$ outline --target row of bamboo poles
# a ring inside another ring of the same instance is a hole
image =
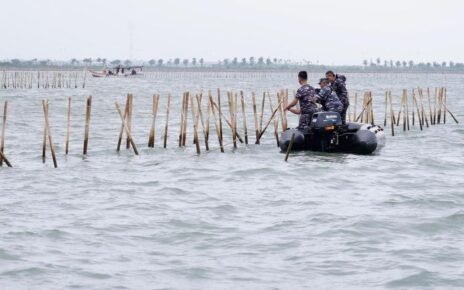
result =
[[[0,89],[25,89],[42,88],[46,89],[65,88],[86,88],[87,71],[8,71],[4,70],[0,78]]]
[[[255,93],[251,93],[251,111],[247,113],[249,105],[243,91],[236,92],[228,91],[224,96],[219,88],[215,93],[208,90],[207,94],[183,92],[178,112],[171,112],[172,97],[168,94],[164,108],[160,102],[160,95],[154,94],[150,113],[151,119],[147,143],[148,148],[154,148],[157,140],[157,128],[162,127],[162,133],[159,143],[163,148],[167,148],[168,142],[170,117],[173,113],[179,116],[179,131],[177,146],[182,148],[187,146],[188,132],[198,154],[202,152],[203,142],[205,151],[210,151],[212,147],[211,142],[217,143],[217,149],[224,153],[227,145],[237,148],[240,143],[248,144],[254,139],[254,144],[260,144],[261,139],[269,127],[273,127],[273,134],[278,147],[280,132],[285,131],[288,125],[286,106],[289,98],[288,90],[281,90],[274,94],[266,92],[259,96]],[[410,130],[417,122],[421,130],[426,126],[446,123],[446,118],[449,114],[457,124],[457,119],[447,106],[447,99],[446,88],[436,88],[432,97],[430,89],[426,89],[426,97],[422,88],[412,89],[412,97],[408,97],[408,90],[403,90],[397,112],[395,112],[393,98],[390,90],[385,93],[384,127],[390,122],[392,136],[395,136],[395,127],[400,126],[401,119],[404,132]],[[120,152],[124,139],[126,149],[132,149],[136,155],[140,155],[133,137],[133,110],[134,98],[132,94],[128,94],[123,108],[119,103],[115,101],[115,107],[121,122],[117,140],[116,151]],[[373,97],[371,92],[365,92],[358,113],[358,95],[355,94],[350,110],[347,115],[349,120],[364,123],[375,124],[374,115]],[[44,126],[42,148],[42,161],[46,161],[47,151],[49,148],[54,167],[58,167],[57,155],[50,128],[48,100],[42,100],[42,106],[44,117]],[[89,141],[90,123],[92,111],[92,96],[86,99],[84,135],[82,154],[87,155],[89,147]],[[4,163],[11,168],[11,164],[5,155],[5,131],[8,103],[5,99],[3,109],[0,146],[0,166]],[[72,99],[68,97],[67,101],[65,155],[69,155]],[[161,110],[165,110],[165,120],[157,120]],[[253,129],[249,128],[247,116],[252,116]],[[225,144],[225,136],[230,134],[230,143]],[[210,142],[211,132],[216,135]],[[162,122],[161,126],[157,123]]]
[[[455,123],[459,123],[456,117],[447,106],[447,90],[443,87],[434,89],[433,94],[430,88],[425,89],[426,97],[422,88],[412,89],[409,95],[408,90],[404,89],[400,98],[399,108],[396,114],[393,105],[393,100],[391,91],[385,91],[384,108],[384,116],[383,125],[386,129],[390,124],[391,135],[395,137],[395,127],[399,127],[402,119],[403,131],[409,131],[417,123],[421,131],[425,128],[441,123],[446,124],[446,119],[447,115],[451,116]],[[362,110],[360,114],[356,116],[357,106],[357,95],[355,95],[354,110],[353,115],[349,114],[350,121],[365,123],[375,124],[373,106],[373,98],[371,92],[365,92],[362,101]]]
[[[212,122],[216,133],[220,151],[224,153],[224,126],[228,127],[231,132],[233,148],[237,148],[237,142],[249,144],[249,139],[245,97],[242,90],[239,94],[232,92],[227,92],[227,96],[228,112],[224,110],[224,106],[221,102],[221,92],[218,88],[216,98],[210,91],[205,96],[201,93],[195,95],[188,92],[183,92],[181,103],[179,136],[178,141],[178,147],[185,147],[187,143],[188,120],[192,121],[193,137],[193,143],[199,155],[201,151],[200,140],[200,135],[202,135],[206,152],[210,150],[209,142],[211,123]],[[284,107],[288,104],[288,90],[282,90],[273,96],[269,93],[263,93],[261,104],[261,111],[258,110],[256,93],[252,94],[256,138],[254,144],[260,144],[260,140],[271,123],[274,122],[274,135],[278,145],[279,131],[278,118],[276,118],[277,112],[280,112],[283,130],[287,130],[287,115]],[[124,134],[126,134],[126,149],[133,148],[135,155],[139,154],[131,134],[132,128],[133,95],[128,93],[123,111],[118,102],[114,102],[122,123],[120,128],[117,147],[116,151],[120,151]],[[158,113],[160,95],[154,95],[153,99],[151,127],[149,131],[148,147],[155,148],[156,124],[156,120]],[[169,125],[169,119],[171,112],[171,95],[168,95],[166,109],[166,116],[162,138],[163,142],[163,148],[167,148],[167,141]],[[266,99],[269,103],[270,113],[270,119],[264,123],[264,117],[266,110]],[[241,115],[243,123],[243,139],[238,129],[239,115]],[[277,97],[277,104],[275,107],[272,100]]]

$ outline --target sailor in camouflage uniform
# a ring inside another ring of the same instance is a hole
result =
[[[319,84],[321,88],[317,94],[316,96],[317,100],[321,105],[323,111],[327,111],[336,112],[340,114],[342,113],[344,107],[337,95],[331,88],[327,79],[323,78],[321,78]]]
[[[319,110],[316,102],[317,100],[314,88],[307,83],[307,71],[302,71],[298,73],[299,84],[302,86],[296,92],[295,99],[285,108],[296,114],[300,114],[298,129],[303,129],[310,125],[313,114]],[[300,106],[300,110],[292,108],[299,102]]]
[[[329,81],[332,89],[337,95],[343,105],[343,109],[341,113],[340,113],[342,120],[343,124],[345,124],[346,120],[346,112],[349,106],[349,100],[348,93],[347,91],[345,81],[346,83],[346,77],[342,75],[336,75],[333,71],[329,71],[326,73],[326,77]]]

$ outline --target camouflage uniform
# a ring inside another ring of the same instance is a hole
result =
[[[349,100],[345,82],[346,81],[346,77],[342,75],[336,75],[336,77],[335,81],[331,83],[331,84],[332,91],[334,91],[343,105],[343,109],[341,113],[340,113],[343,123],[347,122],[346,121],[346,112],[349,106]]]
[[[317,99],[322,106],[323,110],[326,111],[336,112],[341,114],[343,110],[344,107],[340,100],[335,92],[334,93],[330,87],[331,86],[325,86],[325,87],[321,89],[317,95]]]
[[[300,116],[298,128],[303,130],[305,127],[310,125],[312,116],[318,109],[316,102],[316,97],[314,88],[307,84],[305,84],[298,89],[295,98],[299,100],[300,104],[300,111],[301,115]]]

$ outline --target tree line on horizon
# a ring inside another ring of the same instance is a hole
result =
[[[445,69],[453,71],[464,71],[464,63],[449,61],[444,61],[420,62],[416,63],[412,60],[381,60],[381,58],[367,60],[363,60],[362,65],[325,65],[311,62],[307,60],[299,61],[293,61],[289,59],[256,57],[251,56],[247,58],[227,58],[214,62],[205,62],[204,58],[186,58],[152,59],[144,61],[136,61],[116,59],[110,60],[106,58],[85,58],[81,59],[73,58],[67,61],[53,61],[49,59],[40,59],[22,60],[17,58],[9,60],[0,61],[0,67],[106,67],[110,66],[113,67],[121,65],[126,66],[144,65],[149,67],[194,68],[277,68],[327,68],[334,67],[356,69],[361,69],[371,71],[396,70],[428,70]]]

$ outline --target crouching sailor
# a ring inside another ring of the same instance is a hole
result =
[[[319,91],[316,96],[317,101],[321,104],[323,112],[324,111],[338,112],[341,115],[344,109],[344,107],[342,103],[335,92],[331,89],[329,81],[325,78],[321,78],[319,84],[321,89]]]
[[[298,81],[301,86],[297,91],[294,99],[285,109],[300,115],[298,129],[303,130],[305,127],[310,125],[313,114],[318,111],[316,100],[317,100],[314,88],[308,84],[308,77],[306,71],[300,71],[298,75]],[[299,101],[300,110],[293,108]]]

